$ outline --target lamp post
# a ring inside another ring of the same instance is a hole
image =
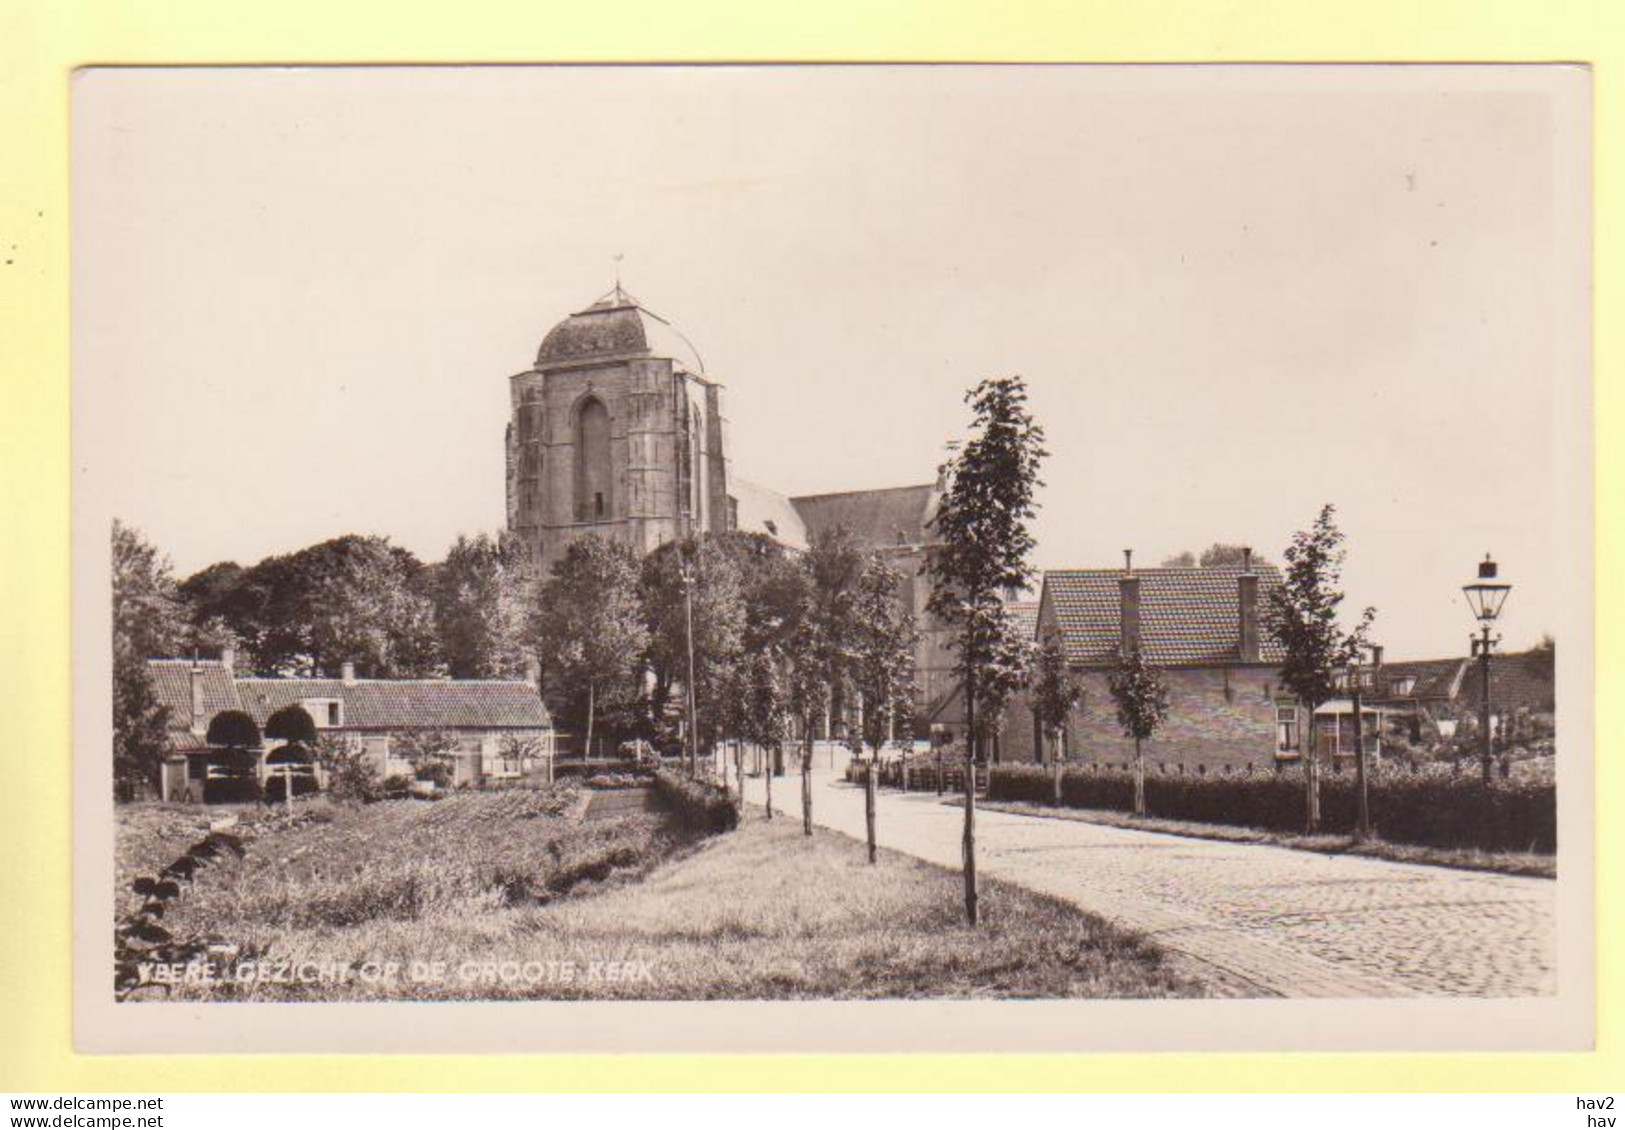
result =
[[[1361,652],[1357,648],[1352,654],[1347,672],[1353,716],[1353,736],[1355,751],[1357,806],[1355,840],[1362,843],[1368,840],[1371,832],[1367,783],[1367,760],[1364,742],[1361,691]]]
[[[1480,625],[1480,635],[1471,640],[1472,652],[1479,660],[1481,683],[1481,698],[1479,724],[1483,780],[1487,786],[1492,778],[1493,746],[1491,727],[1491,651],[1500,638],[1491,635],[1492,625],[1497,618],[1512,586],[1498,580],[1497,565],[1487,553],[1484,561],[1479,562],[1477,581],[1463,586],[1463,591]]]
[[[698,743],[693,624],[692,590],[696,574],[686,546],[679,553],[679,575],[684,595],[687,662],[687,676],[686,680],[688,757],[690,776],[698,776]]]

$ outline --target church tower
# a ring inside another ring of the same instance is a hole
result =
[[[510,378],[512,415],[506,432],[508,528],[522,539],[545,571],[574,539],[592,533],[623,543],[640,556],[665,542],[704,532],[722,532],[733,527],[720,385],[707,377],[697,351],[673,326],[643,307],[617,284],[609,294],[554,326],[543,339],[533,367]]]

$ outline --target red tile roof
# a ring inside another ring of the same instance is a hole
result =
[[[1466,659],[1456,659],[1384,662],[1381,671],[1386,688],[1382,695],[1385,700],[1404,702],[1428,699],[1452,699],[1459,689],[1459,683]],[[1406,679],[1415,679],[1414,685],[1407,693],[1397,693],[1396,685]]]
[[[334,679],[245,678],[237,680],[238,695],[244,707],[261,727],[273,711],[306,699],[340,699],[344,729],[434,729],[546,728],[550,719],[535,688],[522,681],[427,680],[357,680],[350,684]]]
[[[1164,665],[1239,662],[1240,655],[1238,578],[1245,572],[1240,565],[1204,568],[1163,567],[1134,570],[1139,579],[1141,650],[1149,662]],[[1078,665],[1105,665],[1116,661],[1121,641],[1120,597],[1122,569],[1086,570],[1054,570],[1044,573],[1044,586],[1063,639],[1069,662]],[[1261,662],[1278,664],[1284,657],[1283,649],[1268,628],[1270,593],[1281,586],[1280,574],[1273,565],[1255,564],[1251,571],[1258,576],[1258,607]]]
[[[233,678],[230,671],[217,660],[197,664],[203,688],[203,707],[206,720],[225,710],[244,709],[261,728],[276,709],[308,699],[339,699],[342,703],[343,729],[540,729],[550,726],[550,717],[533,685],[520,681],[438,680],[357,680],[349,684],[337,679]],[[173,742],[194,741],[188,733],[191,720],[191,660],[149,660],[158,702],[171,708],[170,729]]]

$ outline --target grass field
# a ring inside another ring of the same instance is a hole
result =
[[[870,867],[862,845],[831,832],[804,838],[796,822],[750,817],[737,832],[702,841],[678,832],[660,813],[628,810],[586,820],[568,790],[465,793],[440,802],[393,801],[354,809],[320,807],[291,827],[268,819],[247,829],[247,856],[201,869],[165,921],[177,937],[204,937],[237,947],[237,957],[219,979],[175,987],[170,999],[323,1000],[454,999],[782,999],[972,997],[1146,997],[1232,995],[1240,990],[1203,970],[1175,964],[1158,949],[1070,906],[994,882],[983,884],[984,925],[974,931],[964,926],[959,875],[891,852]],[[162,815],[134,810],[120,839],[121,871],[161,857]],[[135,999],[163,999],[163,991],[144,988]]]

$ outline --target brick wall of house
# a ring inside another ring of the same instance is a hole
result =
[[[1156,736],[1143,745],[1148,767],[1210,772],[1250,765],[1257,769],[1275,767],[1275,695],[1280,692],[1278,671],[1266,666],[1241,664],[1224,667],[1176,668],[1162,670],[1169,701],[1168,716]],[[1105,670],[1088,670],[1075,675],[1084,695],[1068,722],[1066,744],[1068,761],[1128,766],[1133,761],[1134,743],[1120,732]],[[1001,762],[1034,761],[1033,721],[1030,701],[1024,693],[1013,700],[1004,718],[999,750]]]

